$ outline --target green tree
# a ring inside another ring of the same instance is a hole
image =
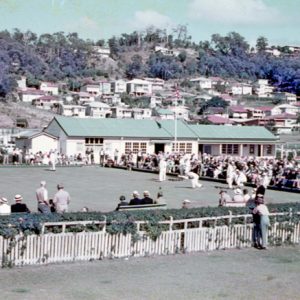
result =
[[[256,45],[256,49],[258,52],[262,52],[265,51],[268,45],[268,41],[267,38],[266,38],[262,36],[261,36],[257,38]]]

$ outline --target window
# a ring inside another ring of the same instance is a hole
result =
[[[103,138],[85,138],[85,146],[101,145],[103,144]]]
[[[222,154],[234,154],[238,155],[239,153],[239,144],[222,144],[222,148],[221,150]]]
[[[250,146],[249,144],[249,154],[255,154],[255,145],[251,144]]]
[[[266,154],[268,155],[272,155],[272,145],[267,145],[266,148]]]
[[[125,154],[129,154],[130,152],[137,153],[140,151],[144,153],[148,152],[147,151],[147,143],[143,142],[136,142],[130,143],[132,142],[126,142],[125,145]]]
[[[172,151],[175,152],[179,152],[177,151],[190,154],[192,153],[192,143],[172,143]]]

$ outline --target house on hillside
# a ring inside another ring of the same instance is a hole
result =
[[[108,81],[100,81],[99,84],[100,94],[103,95],[111,95],[111,83]]]
[[[110,55],[110,48],[107,48],[99,46],[93,46],[93,55],[97,57],[104,58],[108,58]]]
[[[248,84],[242,83],[235,83],[231,85],[230,90],[230,94],[233,95],[252,95],[252,86]]]
[[[120,94],[125,93],[127,92],[126,85],[126,81],[121,79],[113,81],[110,82],[111,86],[111,93],[114,94]]]
[[[151,119],[152,115],[152,110],[148,108],[133,108],[132,111],[132,117],[135,119]]]
[[[95,100],[95,96],[87,92],[79,92],[78,94],[77,92],[78,98],[78,103],[81,105],[94,102]]]
[[[155,46],[155,50],[154,48],[155,53],[162,53],[164,55],[169,56],[173,56],[177,57],[180,53],[179,51],[173,49],[169,49],[164,47],[159,46]]]
[[[93,96],[97,96],[101,94],[100,88],[99,84],[86,84],[84,85],[80,88],[80,92],[83,92],[88,93]]]
[[[262,106],[258,107],[249,107],[247,108],[248,112],[248,118],[259,119],[265,118],[267,116],[271,115],[271,112],[273,107],[271,106]]]
[[[293,105],[294,104],[297,102],[297,98],[296,94],[281,92],[283,93],[277,92],[275,93],[273,93],[274,98],[280,100],[281,102]]]
[[[157,78],[150,78],[148,77],[143,79],[148,82],[152,85],[152,90],[153,92],[160,91],[164,90],[164,86],[165,82],[163,79]]]
[[[139,79],[134,79],[132,80],[127,82],[127,93],[131,95],[138,96],[142,96],[146,95],[150,96],[152,93],[152,84],[149,82],[145,80]]]
[[[111,108],[112,113],[111,117],[114,118],[121,119],[126,118],[124,119],[130,118],[128,119],[132,118],[132,109],[128,107],[124,106],[116,106]]]
[[[49,82],[41,82],[40,86],[40,90],[45,92],[46,93],[52,95],[56,95],[56,97],[59,93],[59,85],[57,83]]]
[[[173,120],[175,119],[175,115],[174,112],[168,109],[158,108],[160,109],[156,109],[156,113],[158,114],[158,119],[163,120]]]
[[[195,83],[202,89],[212,89],[212,80],[210,78],[204,77],[200,77],[196,78],[190,79],[190,82]]]
[[[77,105],[66,105],[60,104],[58,105],[53,107],[52,110],[53,111],[63,116],[78,117],[84,118],[85,116],[85,112],[86,108],[85,106]]]
[[[46,94],[45,92],[40,90],[27,88],[26,90],[22,91],[19,92],[19,96],[21,101],[23,102],[32,103],[33,100],[37,99]]]
[[[91,103],[86,104],[83,106],[86,106],[86,116],[92,117],[95,118],[106,118],[110,117],[112,113],[111,108],[108,104],[101,102],[93,102]]]
[[[229,118],[238,119],[246,119],[248,116],[248,112],[246,108],[242,106],[232,106],[228,108],[228,110]]]
[[[99,157],[99,150],[104,149],[112,158],[115,149],[119,149],[119,154],[128,153],[138,153],[140,150],[142,153],[179,152],[190,154],[205,153],[215,156],[226,155],[237,156],[243,156],[274,157],[275,153],[275,145],[277,138],[264,127],[250,126],[227,126],[205,125],[190,125],[178,119],[175,127],[173,120],[159,120],[110,119],[99,119],[85,118],[85,119],[56,116],[43,131],[58,138],[58,148],[60,152],[69,156],[80,153],[84,155],[87,148],[92,148],[94,152],[96,161]]]
[[[45,95],[33,100],[32,101],[32,105],[38,108],[47,110],[51,110],[54,104],[61,104],[64,102],[56,96],[49,95]]]
[[[277,115],[285,113],[292,114],[296,115],[298,112],[298,107],[293,105],[287,104],[283,104],[275,106],[274,106],[271,111],[271,115]]]
[[[245,121],[244,124],[247,125],[263,126],[271,128],[277,133],[280,134],[289,134],[293,132],[294,131],[299,130],[300,126],[296,123],[297,117],[297,116],[293,114],[283,113],[281,114],[268,116],[261,119],[254,119]]]
[[[273,97],[274,86],[269,85],[269,81],[266,79],[259,79],[254,85],[254,91],[256,95],[260,98],[268,98]]]

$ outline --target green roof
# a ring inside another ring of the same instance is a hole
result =
[[[206,140],[213,140],[217,139],[220,140],[224,139],[229,140],[267,140],[276,141],[277,139],[272,133],[265,128],[261,126],[231,126],[209,125],[189,125],[190,129],[201,139]]]
[[[233,140],[274,141],[278,139],[264,127],[256,126],[232,126],[210,125],[189,125],[183,121],[177,119],[176,126],[174,120],[159,120],[159,121],[144,119],[140,120],[132,119],[122,119],[108,118],[102,119],[80,118],[57,116],[54,119],[69,137],[115,137],[165,139],[174,139],[176,130],[177,138],[182,139],[219,140]]]

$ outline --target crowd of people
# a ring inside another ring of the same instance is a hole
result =
[[[137,206],[141,205],[158,204],[166,204],[166,201],[163,196],[163,192],[161,190],[159,191],[158,191],[156,199],[153,199],[150,195],[149,191],[144,191],[143,193],[143,197],[141,197],[138,191],[134,191],[132,194],[132,198],[128,201],[126,201],[126,197],[123,195],[120,196],[119,201],[120,201],[117,206],[116,208],[117,212],[121,207],[128,206],[137,205]]]
[[[54,212],[61,213],[68,212],[68,209],[71,198],[68,192],[64,190],[64,185],[60,183],[57,186],[57,191],[54,196],[53,199],[49,199],[45,181],[41,181],[40,186],[36,191],[37,211],[44,214],[49,214]],[[31,212],[27,205],[23,202],[23,198],[20,194],[16,194],[14,198],[15,203],[10,205],[9,206],[7,198],[3,197],[0,198],[0,215],[8,215],[12,213],[29,213]]]
[[[211,177],[217,179],[225,179],[231,189],[234,183],[241,187],[246,182],[254,184],[263,181],[265,186],[269,185],[281,188],[289,188],[300,189],[300,161],[294,160],[256,157],[250,156],[246,157],[226,156],[214,156],[206,154],[185,154],[161,153],[151,155],[142,153],[122,155],[117,165],[122,166],[129,166],[147,170],[159,170],[159,180],[164,181],[166,173],[176,173],[182,176],[195,177],[195,174],[202,177]],[[198,187],[196,179],[193,187]],[[188,175],[188,172],[193,172],[194,174]]]

